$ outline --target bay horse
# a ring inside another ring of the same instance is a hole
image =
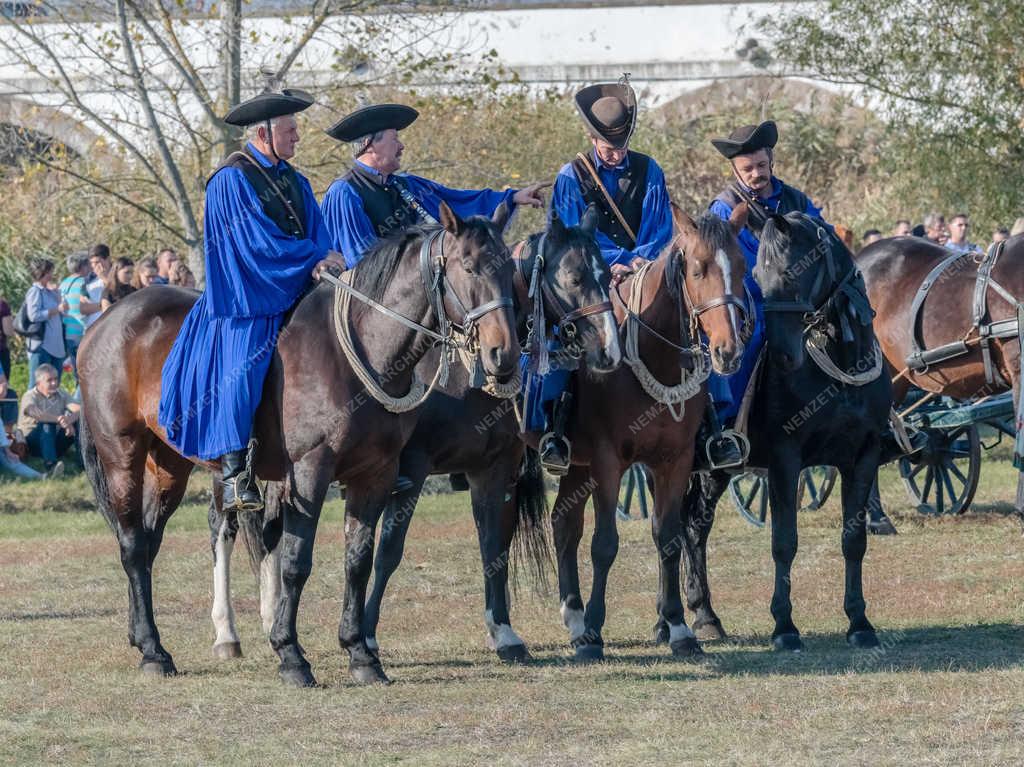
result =
[[[771,519],[771,550],[776,569],[770,610],[775,622],[771,644],[779,651],[799,651],[803,645],[792,617],[791,566],[797,552],[797,489],[800,470],[811,465],[836,466],[842,478],[843,523],[840,540],[845,563],[844,608],[849,620],[847,640],[855,648],[878,647],[877,633],[867,618],[862,586],[862,563],[867,544],[866,520],[869,497],[876,479],[882,439],[892,402],[890,378],[884,374],[863,285],[849,249],[818,219],[796,212],[783,215],[771,214],[761,228],[751,215],[752,228],[760,229],[760,244],[754,276],[765,295],[766,345],[747,429],[751,448],[749,465],[768,469]],[[712,604],[707,574],[707,542],[718,500],[728,487],[730,475],[719,471],[695,479],[687,494],[687,526],[685,542],[687,602],[704,637],[725,636]],[[658,639],[668,634],[663,620],[655,628]]]
[[[616,319],[626,326],[625,366],[604,376],[576,376],[576,403],[567,432],[572,435],[571,467],[560,483],[552,517],[562,616],[578,661],[596,661],[604,658],[602,634],[608,576],[618,550],[616,511],[621,476],[632,463],[644,463],[653,479],[652,535],[659,554],[658,612],[670,627],[672,652],[682,657],[702,652],[685,621],[680,593],[679,572],[684,497],[693,464],[696,436],[705,413],[708,365],[698,333],[707,334],[711,364],[721,374],[733,373],[741,360],[747,323],[744,286],[745,261],[736,238],[746,221],[747,204],[740,204],[728,222],[706,212],[696,223],[673,204],[674,238],[658,257],[616,287]],[[589,601],[584,612],[578,569],[578,549],[582,536],[585,504],[594,495],[595,527],[592,540],[593,582]]]
[[[471,384],[469,370],[456,365],[448,384],[440,387],[424,402],[413,434],[402,451],[399,473],[411,481],[411,487],[394,495],[381,520],[372,591],[367,601],[364,625],[367,644],[377,651],[376,632],[386,585],[402,560],[406,536],[425,480],[431,474],[465,473],[468,478],[484,576],[484,617],[488,642],[504,662],[521,662],[530,658],[525,643],[511,627],[507,594],[511,544],[518,540],[516,551],[526,554],[535,575],[549,564],[546,490],[538,461],[523,464],[524,450],[513,399],[497,397]],[[616,367],[620,359],[618,336],[607,291],[611,275],[593,236],[597,226],[597,211],[592,207],[585,212],[578,227],[568,228],[554,215],[546,232],[534,234],[512,248],[519,338],[527,339],[527,322],[537,301],[551,327],[567,328],[573,322],[586,368],[598,374]],[[243,515],[239,521],[211,512],[211,539],[215,554],[213,619],[218,637],[213,650],[218,657],[234,657],[241,653],[231,602],[228,570],[234,537],[240,528],[259,580],[261,613],[276,602],[276,552],[266,550],[262,537],[262,521],[255,515]],[[425,376],[437,367],[439,350],[431,350],[419,363],[418,371]],[[528,291],[536,266],[542,287],[532,298]],[[276,513],[271,505],[268,518]]]
[[[953,258],[950,250],[918,237],[897,237],[872,243],[857,254],[857,264],[862,272],[871,302],[878,314],[875,324],[883,354],[893,375],[898,375],[893,392],[895,402],[902,402],[911,386],[939,395],[965,400],[1013,389],[1014,403],[1020,403],[1021,372],[1020,341],[1012,329],[1006,338],[993,337],[989,343],[991,379],[987,374],[983,350],[974,320],[976,286],[985,258],[980,252]],[[978,298],[982,323],[1011,323],[1017,318],[1018,304],[1024,295],[1024,236],[1015,236],[1004,243],[991,269],[989,285]],[[915,333],[924,349],[936,349],[966,339],[961,354],[929,362],[925,369],[911,369],[906,362],[915,350]],[[931,281],[931,287],[915,318],[914,303],[919,288],[944,261],[948,263]],[[1024,475],[1020,475],[1016,504],[1017,515],[1024,521]],[[993,289],[993,282],[1007,292]]]
[[[317,683],[297,639],[296,617],[301,591],[311,571],[313,539],[327,488],[335,480],[346,482],[346,586],[338,640],[350,657],[350,673],[360,683],[387,682],[376,652],[367,646],[361,629],[365,592],[373,556],[374,528],[397,477],[399,452],[415,427],[418,409],[390,412],[375,397],[407,398],[418,391],[412,369],[433,344],[438,328],[451,322],[475,340],[484,371],[503,381],[513,376],[519,351],[512,314],[512,266],[500,233],[508,214],[502,207],[493,221],[475,216],[464,222],[442,203],[439,227],[415,228],[379,242],[351,274],[351,287],[394,314],[385,317],[363,299],[346,316],[339,316],[334,292],[323,283],[304,294],[290,314],[278,338],[252,431],[261,444],[255,465],[257,476],[277,482],[281,519],[280,596],[269,640],[280,658],[279,674],[286,683],[307,687]],[[185,316],[197,298],[195,292],[168,287],[136,292],[105,313],[82,341],[82,359],[117,359],[120,363],[101,370],[93,366],[81,380],[83,405],[82,452],[99,509],[116,533],[129,586],[129,642],[141,651],[143,672],[167,675],[177,672],[171,656],[163,646],[153,616],[152,569],[168,518],[179,504],[196,461],[175,452],[157,421],[162,366]],[[383,393],[370,397],[364,380],[374,381]],[[346,328],[353,344],[346,353],[340,339]]]

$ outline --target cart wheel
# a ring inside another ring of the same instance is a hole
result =
[[[634,464],[625,472],[620,488],[623,496],[617,506],[617,517],[622,521],[637,519],[632,516],[631,511],[634,495],[638,503],[640,514],[639,519],[647,519],[649,515],[648,479],[645,468],[639,464]]]
[[[769,504],[768,481],[766,473],[758,469],[734,476],[731,480],[729,486],[730,497],[737,510],[746,521],[758,528],[763,528],[768,515]]]
[[[797,496],[801,511],[811,511],[820,509],[827,501],[834,488],[839,471],[833,466],[813,466],[805,469],[800,473]]]
[[[921,453],[911,458],[900,458],[899,469],[909,495],[919,512],[927,515],[962,514],[967,510],[974,496],[979,480],[981,457],[981,445],[977,425],[968,424],[949,430],[927,429],[928,443]]]

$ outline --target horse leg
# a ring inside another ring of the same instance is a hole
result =
[[[231,600],[230,577],[230,561],[234,544],[238,531],[238,521],[237,514],[233,512],[226,514],[222,513],[221,488],[220,481],[213,479],[214,492],[210,502],[208,517],[211,534],[211,548],[214,562],[213,573],[214,594],[211,615],[216,634],[213,650],[214,657],[224,660],[242,657],[241,648],[235,621],[235,614]]]
[[[503,662],[511,663],[526,662],[530,657],[524,642],[512,628],[509,614],[508,581],[510,549],[516,526],[517,510],[514,495],[509,493],[510,482],[515,472],[507,460],[497,466],[493,465],[483,472],[468,474],[474,515],[477,525],[484,580],[485,607],[484,620],[488,635],[489,644]],[[515,451],[514,457],[518,460],[519,452]]]
[[[286,480],[289,484],[281,503],[281,538],[276,548],[280,553],[281,571],[280,580],[281,594],[276,607],[273,625],[270,634],[270,643],[280,659],[279,675],[285,683],[301,687],[316,686],[316,681],[297,638],[296,619],[302,591],[311,571],[314,538],[323,503],[333,470],[333,457],[322,449],[310,453],[292,467]]]
[[[652,516],[652,536],[659,554],[659,583],[657,601],[659,619],[668,626],[668,639],[673,655],[680,657],[702,656],[703,652],[695,635],[686,624],[680,589],[680,555],[686,544],[681,509],[683,496],[688,482],[692,458],[692,454],[684,460],[654,468],[654,512]]]
[[[772,636],[773,647],[777,650],[799,651],[803,648],[799,633],[792,620],[791,585],[791,567],[798,548],[797,519],[797,487],[800,465],[796,448],[788,449],[783,445],[772,458],[769,473],[769,495],[772,524],[772,554],[775,565],[775,578],[774,591],[771,603],[771,613],[776,621]]]
[[[346,582],[343,609],[338,631],[339,643],[350,655],[349,671],[352,677],[361,684],[390,683],[382,668],[377,652],[368,647],[363,630],[367,587],[373,563],[375,530],[378,519],[389,501],[397,472],[397,465],[394,472],[384,472],[368,481],[350,482],[348,486],[345,515]]]
[[[683,503],[685,583],[687,598],[687,606],[693,614],[691,624],[696,637],[701,640],[713,640],[724,639],[727,635],[718,616],[712,606],[707,564],[707,544],[715,519],[717,503],[729,484],[730,476],[724,472],[715,472],[707,474],[693,474]],[[666,625],[664,641],[668,642],[668,630]]]
[[[874,648],[880,645],[874,628],[866,617],[862,583],[862,565],[867,545],[867,518],[869,514],[873,487],[877,493],[878,445],[872,445],[858,456],[855,464],[842,471],[842,499],[843,507],[842,550],[845,562],[845,586],[844,609],[850,621],[846,639],[854,648]]]
[[[381,527],[379,546],[373,566],[374,581],[371,593],[366,602],[363,623],[366,646],[374,652],[380,651],[376,636],[382,602],[389,579],[397,569],[403,559],[406,536],[429,468],[425,461],[418,461],[416,465],[403,461],[401,474],[411,479],[412,487],[401,493],[392,496],[384,512]]]
[[[592,475],[596,480],[594,491],[595,527],[591,545],[591,555],[593,567],[593,585],[584,616],[584,635],[575,641],[577,660],[586,662],[604,660],[602,633],[606,615],[605,596],[608,576],[618,552],[619,538],[616,523],[617,501],[622,472],[620,467],[592,465]]]
[[[276,534],[269,536],[265,534],[268,523],[275,525],[280,523],[285,487],[284,482],[268,482],[265,492],[265,507],[263,512],[243,512],[239,520],[240,529],[245,539],[252,568],[258,579],[261,623],[264,633],[269,636],[272,629],[275,613],[281,590],[281,561]],[[268,548],[268,537],[275,546]]]
[[[560,481],[558,494],[551,514],[552,530],[557,562],[561,616],[573,644],[585,634],[584,614],[578,567],[578,549],[582,538],[584,519],[584,509],[593,487],[588,467],[571,466],[568,473]]]

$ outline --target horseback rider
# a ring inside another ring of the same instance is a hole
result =
[[[245,148],[228,156],[207,182],[204,221],[206,281],[205,290],[188,314],[164,364],[158,422],[166,431],[168,442],[185,456],[221,461],[224,510],[259,510],[264,505],[251,469],[257,441],[251,438],[252,426],[284,316],[319,272],[332,264],[344,267],[339,256],[330,250],[330,238],[308,181],[289,164],[299,139],[295,115],[311,106],[314,98],[301,90],[267,91],[233,108],[224,118],[224,123],[249,129]]]
[[[772,121],[765,121],[757,125],[749,125],[737,128],[726,138],[712,138],[711,143],[730,163],[734,179],[710,204],[710,211],[727,221],[734,207],[742,201],[757,202],[750,207],[750,217],[763,216],[765,212],[784,214],[796,211],[821,219],[821,211],[805,193],[783,182],[774,175],[774,148],[778,140],[777,125]],[[753,336],[747,343],[739,371],[726,379],[712,372],[708,384],[717,415],[723,423],[730,424],[735,420],[765,341],[765,324],[762,293],[753,276],[753,270],[757,262],[759,238],[746,226],[737,237],[748,264],[745,283],[755,305],[756,319]]]
[[[397,104],[382,104],[362,107],[343,118],[326,131],[331,137],[349,144],[352,150],[353,162],[351,169],[331,184],[322,201],[322,211],[334,249],[343,254],[348,267],[355,266],[369,247],[379,238],[413,225],[437,223],[440,203],[444,200],[461,218],[479,214],[491,217],[503,202],[511,214],[517,204],[542,208],[541,184],[499,192],[491,190],[456,190],[412,174],[399,173],[404,146],[397,134],[417,120],[418,112],[411,107]]]

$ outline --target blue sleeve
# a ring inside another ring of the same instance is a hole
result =
[[[506,203],[511,216],[515,209],[514,197],[518,190],[512,189],[499,192],[490,189],[476,190],[462,190],[448,188],[430,180],[413,175],[401,176],[409,191],[432,217],[439,220],[441,200],[445,201],[460,218],[467,218],[476,214],[490,218],[502,202]]]
[[[33,285],[27,293],[26,299],[28,319],[34,323],[45,322],[49,319],[48,314],[48,310],[45,306],[43,299],[43,291]]]
[[[366,213],[361,199],[355,189],[346,180],[338,179],[330,186],[323,199],[321,208],[332,249],[342,254],[348,268],[352,268],[359,262],[366,251],[378,238]]]
[[[287,311],[310,282],[312,269],[326,254],[328,241],[320,226],[318,214],[311,210],[306,211],[308,238],[299,239],[286,234],[264,213],[261,201],[240,170],[229,166],[216,173],[207,187],[204,223],[207,299],[212,315],[220,317],[249,317],[270,316]],[[310,204],[316,206],[309,191]]]
[[[732,213],[732,208],[721,200],[716,199],[711,202],[709,208],[710,212],[724,220],[728,221]]]
[[[567,227],[578,226],[586,208],[580,189],[579,183],[571,164],[564,165],[556,179],[552,196],[551,209]],[[632,258],[629,251],[618,246],[604,232],[596,231],[595,239],[607,264],[628,264]]]
[[[656,259],[672,238],[673,226],[671,208],[663,171],[654,160],[650,158],[647,176],[647,187],[643,203],[641,223],[637,236],[637,245],[629,254],[629,259],[639,257],[649,260]]]

